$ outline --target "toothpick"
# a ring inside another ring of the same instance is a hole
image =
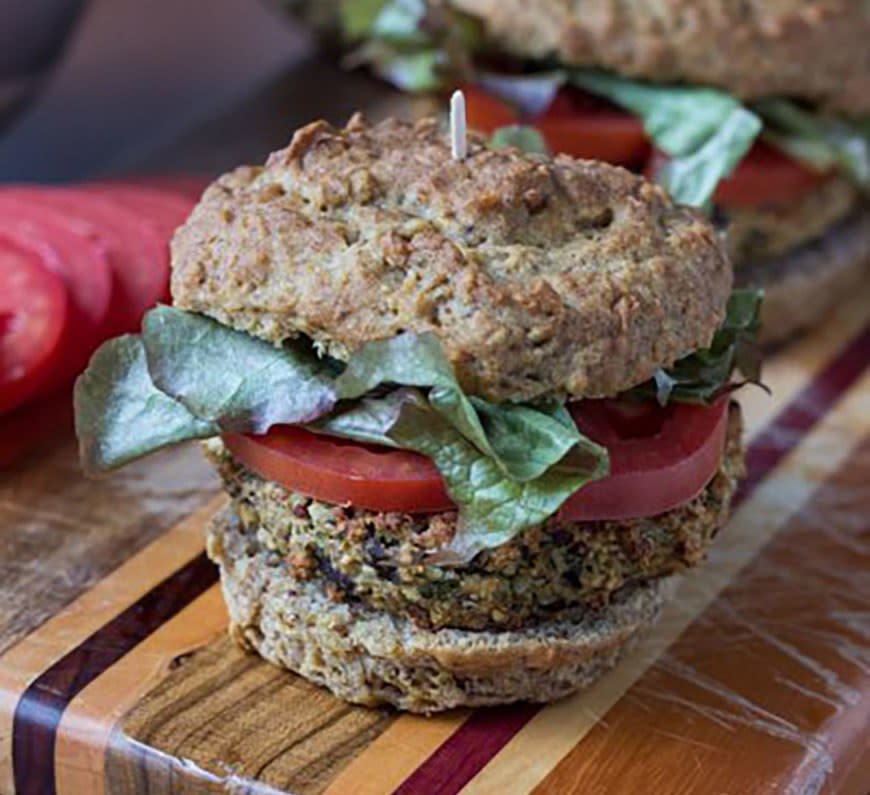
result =
[[[451,146],[453,159],[462,160],[466,158],[468,149],[467,140],[465,96],[462,91],[456,90],[451,97],[450,110]]]

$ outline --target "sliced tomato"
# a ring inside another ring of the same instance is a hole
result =
[[[652,402],[640,404],[610,400],[582,401],[571,407],[571,412],[580,430],[587,436],[607,448],[610,458],[609,476],[584,486],[564,504],[558,516],[566,520],[585,521],[655,516],[683,504],[698,494],[715,474],[722,456],[727,432],[727,399],[722,399],[711,407],[674,403],[662,408]]]
[[[710,407],[675,404],[662,409],[653,403],[640,405],[618,401],[583,401],[571,409],[579,428],[588,436],[607,447],[611,457],[611,475],[584,487],[566,503],[559,515],[566,520],[617,519],[657,515],[691,499],[709,482],[721,460],[727,422],[727,400]],[[437,469],[429,459],[416,454],[325,437],[296,427],[278,426],[263,436],[226,435],[225,442],[232,453],[249,469],[296,492],[331,503],[346,503],[371,510],[423,513],[449,509],[453,506]]]
[[[795,201],[831,177],[831,172],[821,172],[813,170],[763,141],[758,141],[730,175],[719,183],[714,196],[714,202],[724,207],[754,207],[787,204]],[[667,155],[657,150],[651,155],[645,174],[652,179],[667,161]]]
[[[151,219],[117,202],[113,202],[95,192],[62,188],[22,188],[6,191],[38,205],[52,208],[60,213],[70,231],[97,241],[106,248],[112,273],[112,300],[103,335],[110,337],[138,330],[145,311],[159,302],[168,300],[170,265],[168,237]]]
[[[0,238],[0,414],[11,411],[21,405],[39,391],[56,366],[67,321],[67,294],[63,280],[57,275],[43,268],[39,261],[29,253]]]
[[[520,115],[512,105],[502,99],[474,86],[466,86],[462,88],[466,99],[466,120],[468,127],[489,135],[499,128],[522,123]]]
[[[167,241],[171,240],[176,229],[186,220],[196,203],[194,199],[175,191],[149,186],[119,182],[95,182],[81,186],[82,190],[91,191],[148,219],[156,225],[162,237]]]
[[[311,433],[301,428],[290,426],[276,426],[265,436],[228,434],[224,438],[227,447],[244,465],[264,478],[281,484],[290,490],[328,502],[340,504],[345,503],[373,510],[424,513],[451,509],[453,505],[446,492],[443,481],[431,460],[415,453],[362,444]]]
[[[466,88],[467,119],[470,126],[488,134],[500,127],[515,124],[530,124],[540,131],[552,152],[567,154],[577,158],[594,159],[634,168],[640,168],[648,157],[650,146],[641,122],[638,118],[600,99],[577,89],[569,88],[560,89],[550,106],[543,114],[533,118],[524,118],[508,103],[477,88]]]
[[[109,312],[112,290],[112,281],[108,253],[101,242],[71,230],[67,219],[58,211],[29,200],[12,189],[0,190],[0,235],[38,259],[44,268],[60,276],[64,280],[69,298],[69,318],[60,361],[42,391],[47,394],[69,383],[86,365],[91,354],[105,337],[105,322]]]

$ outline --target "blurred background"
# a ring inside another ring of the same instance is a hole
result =
[[[340,120],[362,101],[361,93],[384,90],[362,76],[338,81],[336,69],[318,61],[312,37],[280,11],[280,3],[243,0],[0,0],[0,181],[72,181],[119,173],[180,170],[215,173],[243,161],[257,160],[286,141],[295,125],[317,116]]]

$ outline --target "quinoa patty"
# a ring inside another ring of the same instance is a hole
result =
[[[744,99],[781,95],[796,97],[848,115],[861,116],[870,112],[870,11],[865,0],[679,0],[599,0],[593,3],[571,0],[449,0],[453,5],[482,19],[487,33],[513,55],[543,59],[554,56],[567,65],[599,66],[642,79],[718,86]]]
[[[402,616],[394,616],[358,603],[333,601],[317,581],[296,580],[287,568],[278,564],[273,554],[253,544],[230,511],[217,514],[210,527],[207,548],[210,557],[220,565],[222,588],[230,615],[230,635],[243,647],[253,649],[270,662],[294,671],[348,701],[371,706],[387,703],[406,710],[427,713],[462,706],[480,706],[518,701],[550,701],[587,686],[613,667],[655,620],[664,601],[674,593],[677,578],[657,579],[627,586],[603,609],[587,609],[571,620],[551,620],[523,630],[480,632],[452,629],[431,630],[419,628]]]
[[[412,124],[391,119],[371,127],[358,115],[342,131],[320,121],[297,131],[289,147],[271,155],[264,169],[240,169],[215,182],[172,241],[174,305],[199,312],[278,344],[301,333],[341,360],[370,340],[391,338],[403,331],[437,334],[465,391],[496,402],[559,394],[581,397],[610,397],[650,378],[655,370],[709,344],[723,318],[732,283],[731,269],[712,226],[695,211],[674,205],[662,189],[618,167],[562,156],[551,159],[510,149],[490,149],[481,135],[469,133],[469,156],[462,162],[451,158],[449,140],[433,118]]]
[[[555,517],[542,526],[529,529],[497,549],[482,552],[468,564],[457,568],[423,564],[426,552],[450,539],[455,527],[455,513],[420,515],[376,512],[327,504],[291,492],[250,472],[233,459],[220,442],[208,442],[207,452],[222,478],[251,545],[269,553],[297,579],[317,581],[336,601],[350,601],[409,618],[417,626],[436,629],[450,627],[474,630],[498,630],[522,628],[546,620],[570,617],[591,605],[606,605],[612,593],[632,581],[666,575],[700,563],[718,529],[725,523],[738,478],[743,474],[739,408],[733,404],[729,419],[727,448],[716,476],[698,496],[682,506],[655,517],[622,521],[560,522]]]

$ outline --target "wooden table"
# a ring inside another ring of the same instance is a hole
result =
[[[51,793],[370,793],[866,793],[870,782],[870,364],[870,291],[865,288],[814,334],[772,356],[765,376],[774,396],[748,389],[739,394],[747,417],[750,473],[732,520],[721,534],[706,566],[685,576],[677,598],[637,651],[592,689],[545,708],[522,706],[424,718],[354,707],[233,647],[225,633],[227,620],[214,568],[203,555],[203,527],[222,502],[215,480],[194,446],[180,447],[100,481],[86,481],[78,471],[74,441],[69,435],[20,470],[0,477],[0,793]],[[195,136],[166,153],[164,162],[208,168],[226,156],[226,149],[199,147]],[[267,86],[252,107],[270,107],[276,92],[313,92],[296,84]],[[232,140],[233,119],[217,135]],[[271,146],[274,127],[257,140]]]

